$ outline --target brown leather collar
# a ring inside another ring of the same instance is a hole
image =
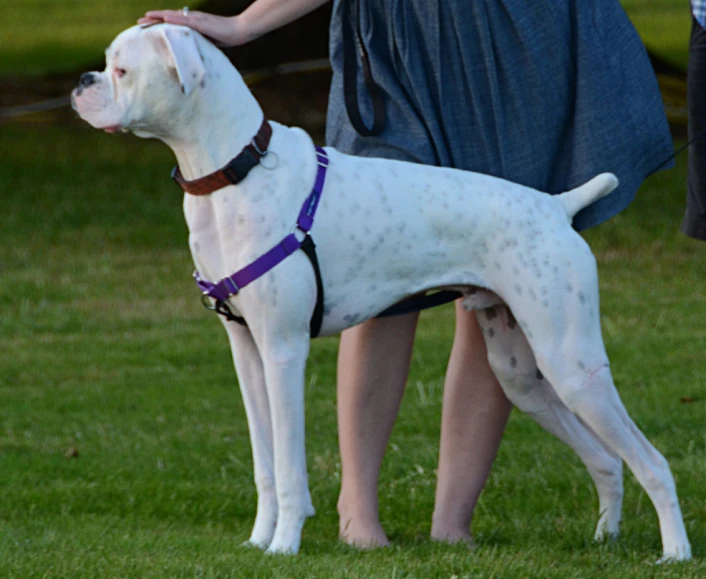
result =
[[[259,164],[260,159],[266,155],[272,133],[272,128],[265,117],[258,132],[249,144],[233,159],[223,168],[210,174],[192,181],[188,181],[183,178],[178,166],[175,166],[172,172],[172,177],[175,181],[186,193],[194,195],[207,195],[226,186],[236,184],[243,180],[252,168]]]

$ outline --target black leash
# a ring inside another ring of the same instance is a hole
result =
[[[671,154],[656,166],[653,170],[648,173],[650,175],[656,172],[666,164],[672,160],[676,159],[677,156],[683,152],[692,144],[706,135],[706,126],[697,135],[687,141],[688,142]]]
[[[343,0],[344,6],[342,39],[343,43],[343,84],[345,104],[349,119],[355,130],[362,136],[367,137],[380,135],[384,127],[386,114],[381,90],[373,78],[367,53],[360,32],[360,19],[358,4],[355,0]],[[361,116],[358,99],[356,51],[360,56],[365,84],[373,106],[373,123],[371,128],[367,127]]]

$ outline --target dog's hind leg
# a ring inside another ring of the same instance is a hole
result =
[[[666,459],[654,448],[629,417],[615,389],[607,361],[594,361],[579,372],[553,372],[550,365],[544,366],[550,374],[552,383],[557,383],[557,391],[567,405],[622,457],[652,501],[658,514],[663,546],[663,561],[690,559],[691,552],[677,496],[675,482]]]
[[[649,442],[629,417],[615,388],[601,334],[598,298],[598,283],[595,261],[586,244],[572,248],[571,254],[561,255],[567,248],[563,246],[557,247],[554,259],[558,269],[557,276],[571,284],[572,291],[555,292],[542,316],[532,315],[536,312],[525,303],[518,304],[526,314],[527,319],[519,324],[527,336],[541,371],[555,389],[562,402],[572,411],[624,460],[654,504],[659,518],[663,547],[663,561],[690,559],[691,551],[678,501],[674,479],[666,460]]]
[[[595,485],[598,495],[600,516],[594,538],[599,540],[618,535],[623,496],[622,459],[611,450],[574,414],[564,404],[537,367],[534,355],[522,331],[506,306],[499,306],[476,312],[485,340],[490,364],[509,400],[520,410],[575,451],[586,467]]]
[[[223,320],[229,339],[247,418],[253,457],[255,483],[258,495],[256,519],[249,539],[246,544],[265,549],[270,545],[274,534],[278,515],[278,507],[275,488],[274,455],[270,407],[266,388],[262,361],[249,329],[236,323]]]

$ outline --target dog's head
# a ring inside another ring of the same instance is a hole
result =
[[[81,117],[95,127],[110,132],[131,131],[140,136],[158,136],[180,119],[173,117],[187,114],[195,96],[205,81],[206,69],[202,53],[209,43],[199,34],[189,28],[167,24],[145,27],[136,25],[119,34],[106,51],[106,67],[103,72],[84,72],[72,94],[72,105]]]

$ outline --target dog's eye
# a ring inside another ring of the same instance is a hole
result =
[[[127,72],[125,69],[121,68],[115,68],[114,72],[118,78],[121,78],[127,74]]]

